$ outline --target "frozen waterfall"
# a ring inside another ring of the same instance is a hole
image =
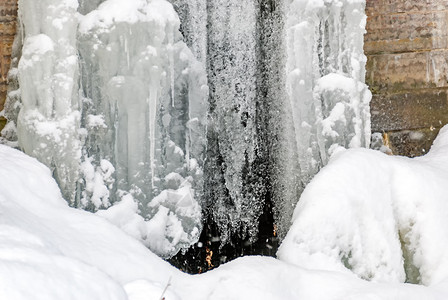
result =
[[[364,0],[288,0],[282,1],[194,0],[91,0],[19,0],[20,27],[17,37],[16,63],[9,76],[19,83],[10,87],[6,112],[9,122],[3,134],[11,140],[17,138],[19,147],[51,168],[65,198],[71,205],[94,211],[115,223],[163,257],[169,257],[197,242],[205,223],[215,226],[221,245],[239,238],[253,244],[260,237],[284,236],[289,227],[293,209],[304,187],[339,147],[368,147],[370,139],[369,91],[364,83],[363,35],[365,26]]]

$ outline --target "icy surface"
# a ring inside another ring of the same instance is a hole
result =
[[[15,138],[14,130],[17,123],[18,146],[51,168],[66,200],[73,206],[93,210],[104,209],[128,196],[134,199],[138,206],[132,213],[142,215],[143,222],[158,217],[159,243],[153,250],[160,255],[168,257],[196,242],[202,229],[200,200],[202,191],[202,168],[204,157],[207,86],[204,68],[182,40],[179,20],[171,4],[164,0],[134,0],[80,1],[70,0],[58,1],[54,0],[40,1],[22,0],[19,6],[23,47],[17,73],[20,88],[9,93],[9,123],[4,133],[11,139]],[[149,228],[140,232],[143,240],[155,234],[146,232]],[[129,223],[140,216],[130,216]]]
[[[283,236],[289,227],[288,221],[291,215],[291,207],[296,203],[303,188],[327,161],[337,147],[369,147],[370,137],[369,92],[364,82],[364,67],[366,59],[363,53],[363,35],[365,26],[364,1],[287,1],[283,2],[178,0],[171,0],[181,18],[184,38],[199,59],[203,61],[205,49],[210,91],[210,106],[205,187],[206,193],[205,202],[221,232],[221,240],[228,241],[232,235],[249,236],[252,241],[258,234],[258,221],[265,206],[273,206],[278,235]]]
[[[448,209],[448,198],[445,192],[445,187],[448,183],[448,127],[443,127],[431,150],[426,156],[413,159],[389,156],[378,151],[359,149],[348,150],[335,154],[328,165],[313,180],[306,188],[294,212],[293,224],[278,252],[280,259],[298,265],[316,269],[347,271],[350,270],[362,278],[382,282],[409,282],[430,285],[439,283],[446,279],[448,275]]]
[[[363,281],[347,270],[343,272],[327,271],[306,269],[268,257],[244,257],[201,275],[191,276],[176,270],[134,239],[103,219],[93,214],[68,207],[46,167],[21,152],[4,146],[0,146],[0,211],[2,215],[0,222],[0,280],[4,283],[0,288],[2,295],[5,299],[27,300],[31,298],[41,300],[80,299],[160,299],[163,295],[166,300],[189,299],[302,299],[307,300],[330,299],[391,299],[395,300],[446,299],[448,295],[448,270],[443,252],[446,252],[446,202],[444,188],[448,179],[446,172],[448,133],[445,128],[435,147],[425,158],[416,160],[393,158],[370,151],[350,150],[333,160],[321,173],[325,177],[336,169],[343,175],[345,170],[351,170],[353,164],[347,164],[343,157],[363,159],[371,164],[383,164],[385,159],[396,160],[391,168],[407,167],[405,176],[418,178],[418,183],[408,187],[409,206],[404,208],[409,216],[418,216],[414,228],[406,234],[411,242],[419,235],[418,246],[421,264],[429,287],[396,283],[378,283]],[[324,207],[317,205],[320,209],[312,210],[313,220],[335,220],[335,213],[329,216]],[[341,197],[357,192],[363,197],[359,187],[350,183],[349,187],[335,184]],[[380,186],[382,177],[388,178],[387,170],[377,168],[369,170],[377,176],[370,175],[370,179],[380,180],[368,184]],[[370,220],[371,211],[358,209],[359,203],[353,205],[342,208],[359,212],[358,220]],[[319,202],[321,194],[312,185],[324,178],[318,176],[307,191],[308,196]],[[399,191],[403,182],[390,181],[391,191]],[[373,240],[379,237],[377,230],[363,232]],[[295,245],[283,244],[282,249],[298,253]],[[314,238],[323,240],[327,231],[316,232]],[[375,200],[382,204],[380,197],[386,195],[377,191]],[[422,211],[411,207],[420,202]],[[315,231],[314,223],[308,223],[311,232]],[[332,228],[341,225],[333,222]]]
[[[76,16],[77,2],[72,0],[35,2],[37,1],[19,1],[20,18],[26,30],[22,52],[22,56],[18,65],[18,74],[20,86],[22,107],[17,120],[17,128],[20,147],[27,153],[32,155],[52,168],[55,177],[62,189],[65,197],[69,202],[74,203],[76,186],[79,175],[79,167],[81,152],[81,144],[78,133],[80,118],[79,108],[76,95],[77,91],[78,65],[76,46],[76,38],[77,20]],[[54,16],[46,19],[46,15]]]
[[[207,19],[208,15],[207,6],[207,0],[169,0],[173,5],[181,21],[181,30],[185,41],[196,57],[204,66],[206,66],[207,50]]]

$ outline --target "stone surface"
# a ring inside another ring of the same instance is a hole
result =
[[[415,130],[434,127],[439,128],[448,122],[448,110],[447,91],[443,89],[418,89],[418,90],[406,92],[406,91],[394,94],[382,93],[376,93],[371,102],[372,126],[372,132],[385,132],[405,130]]]
[[[429,128],[431,129],[409,130],[399,131],[387,133],[383,136],[388,140],[388,145],[392,152],[392,154],[397,154],[406,153],[407,156],[412,157],[419,156],[428,152],[433,141],[436,137],[439,131],[439,128]]]
[[[421,155],[428,151],[435,135],[442,126],[448,124],[448,0],[367,0],[366,7],[366,12],[368,16],[364,47],[368,60],[366,67],[366,82],[374,95],[371,103],[372,123],[372,131],[381,132],[388,137],[388,143],[394,154],[413,156]]]
[[[10,67],[12,47],[13,42],[16,30],[17,18],[17,0],[0,0],[0,111],[3,110],[4,105],[6,97],[7,89],[7,74]],[[2,117],[0,117],[0,130],[2,129],[5,123],[5,119]]]

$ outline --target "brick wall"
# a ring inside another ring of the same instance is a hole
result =
[[[367,27],[367,33],[365,37],[365,52],[368,58],[366,80],[373,94],[371,106],[372,120],[372,131],[383,132],[394,153],[411,156],[421,155],[428,151],[439,129],[448,122],[448,0],[367,0],[366,12],[368,16]]]
[[[17,13],[17,0],[0,0],[0,110],[2,110],[5,102],[7,89],[7,74],[9,70],[11,55],[12,45],[16,29]],[[4,119],[0,121],[0,127],[3,127],[5,121]]]

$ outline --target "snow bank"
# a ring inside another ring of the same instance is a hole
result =
[[[362,278],[380,282],[410,282],[431,285],[441,282],[448,277],[448,209],[448,196],[444,188],[448,185],[448,127],[443,127],[431,150],[426,156],[412,159],[388,156],[380,152],[363,149],[354,149],[340,152],[334,155],[330,162],[306,188],[294,212],[293,224],[278,252],[279,259],[312,269],[337,270],[342,272],[350,270]]]
[[[166,281],[176,270],[153,254],[139,242],[130,237],[106,221],[87,212],[69,208],[50,172],[46,167],[20,152],[4,146],[0,146],[0,159],[2,166],[0,170],[0,277],[2,298],[9,299],[128,299],[121,285],[140,278],[145,278],[150,281]]]
[[[405,233],[410,249],[418,249],[421,277],[430,287],[396,283],[376,283],[362,280],[347,270],[340,272],[307,269],[269,257],[243,257],[204,274],[192,276],[180,272],[158,257],[136,240],[105,220],[93,214],[68,207],[48,169],[37,161],[16,150],[0,145],[0,274],[0,291],[2,298],[19,300],[102,299],[122,300],[159,299],[163,295],[166,300],[189,299],[307,299],[391,299],[395,300],[446,299],[448,295],[448,279],[446,269],[446,256],[442,255],[446,247],[446,211],[443,194],[436,193],[440,198],[432,198],[431,190],[440,192],[445,183],[447,166],[448,131],[446,127],[427,157],[416,160],[393,158],[372,151],[350,150],[337,156],[316,178],[307,190],[295,214],[307,220],[307,229],[318,243],[303,245],[301,249],[321,246],[323,262],[331,262],[327,268],[342,268],[335,257],[324,253],[326,249],[338,247],[324,241],[349,239],[351,227],[356,232],[363,228],[355,222],[346,228],[341,220],[352,220],[353,213],[359,213],[358,220],[367,220],[364,228],[378,226],[378,222],[370,222],[373,216],[381,217],[387,231],[389,213],[380,196],[387,193],[376,190],[376,205],[371,205],[373,212],[366,208],[362,209],[362,202],[353,199],[365,199],[375,188],[363,193],[365,187],[341,184],[348,178],[356,183],[365,183],[361,176],[367,173],[360,171],[349,177],[344,172],[354,164],[346,164],[351,159],[377,166],[375,170],[371,169],[370,179],[391,178],[384,172],[385,164],[392,163],[391,169],[402,169],[399,175],[418,178],[401,189],[402,180],[392,182],[388,192],[400,192],[408,198],[395,221],[403,225],[411,215],[416,219],[414,226]],[[305,256],[292,241],[300,239],[297,233],[300,219],[297,219],[281,250],[282,258],[289,254],[291,261],[300,256],[314,262],[314,255]],[[322,180],[326,180],[336,172],[339,177],[328,181],[337,200],[320,206],[323,193],[319,194],[316,190]],[[380,231],[366,231],[372,241],[377,240],[378,248],[385,248]],[[345,199],[342,208],[349,213],[330,212]],[[322,269],[320,265],[308,263],[307,267]],[[376,248],[370,248],[364,254],[376,253]],[[376,278],[380,278],[382,269],[378,270]],[[414,210],[416,204],[420,205],[421,210]],[[316,198],[310,203],[313,191]],[[339,234],[336,238],[327,234]],[[328,227],[336,228],[333,233]]]

